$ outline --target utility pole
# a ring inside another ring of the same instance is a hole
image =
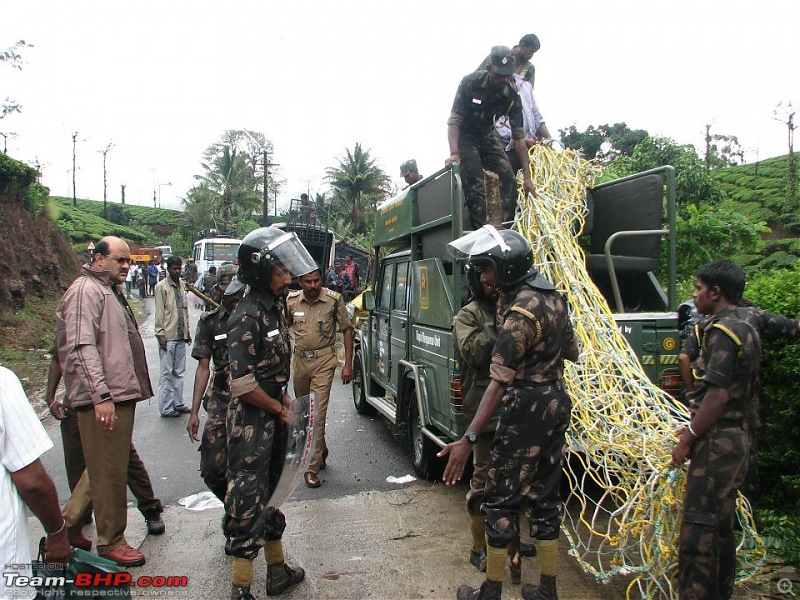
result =
[[[155,189],[154,188],[153,194],[153,198],[154,208],[157,208],[157,193]]]
[[[268,151],[266,141],[263,152],[264,169],[263,176],[263,187],[262,226],[267,226],[269,222],[268,218],[269,208],[268,181],[268,168],[274,166],[279,166],[279,163],[270,163],[268,157]],[[277,204],[275,204],[275,216],[277,216]]]
[[[103,155],[103,167],[104,197],[104,208],[103,215],[106,220],[107,218],[107,172],[106,167],[107,155],[111,150],[114,146],[114,142],[109,142],[105,149],[99,152]]]
[[[125,190],[126,186],[125,184],[121,184],[121,204],[125,205]]]
[[[781,101],[774,112],[774,119],[783,123],[787,126],[788,132],[788,172],[788,199],[791,204],[796,201],[797,175],[797,163],[793,146],[794,132],[797,126],[794,122],[794,118],[796,111],[793,107],[791,101],[785,105]]]
[[[75,131],[72,135],[73,147],[73,155],[72,159],[73,164],[72,173],[73,195],[73,207],[77,207],[76,188],[76,149],[77,139],[79,132]]]

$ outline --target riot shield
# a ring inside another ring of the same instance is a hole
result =
[[[271,478],[271,493],[268,507],[279,508],[293,492],[301,477],[305,472],[315,449],[315,432],[316,428],[315,405],[315,393],[292,400],[290,408],[290,423],[280,428],[280,433],[276,430],[276,443],[275,448],[285,448],[283,455],[279,452],[273,452],[273,464],[270,470]]]

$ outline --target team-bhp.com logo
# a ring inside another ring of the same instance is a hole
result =
[[[107,594],[110,588],[121,588],[128,585],[131,589],[131,595],[150,596],[157,596],[164,595],[168,588],[185,588],[188,584],[188,576],[141,576],[134,579],[129,572],[107,573],[77,573],[74,579],[61,576],[29,576],[13,572],[2,573],[6,588],[17,588],[34,587],[40,590],[40,597],[48,597],[48,590],[59,591],[68,585],[74,586],[75,595],[81,596],[84,590],[87,597],[92,596],[91,590],[97,588],[105,588]],[[169,590],[168,596],[174,596],[183,595],[176,590]],[[134,588],[139,588],[139,592],[133,592]]]

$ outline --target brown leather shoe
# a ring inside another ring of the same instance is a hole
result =
[[[101,555],[102,557],[110,560],[123,567],[133,567],[145,565],[145,556],[137,550],[127,544],[122,544],[122,545],[107,553]]]
[[[85,551],[90,551],[93,543],[82,534],[81,528],[68,530],[68,538],[70,545],[81,549]]]
[[[312,488],[318,488],[321,486],[321,482],[317,474],[313,472],[309,471],[305,473],[304,477],[307,487]]]

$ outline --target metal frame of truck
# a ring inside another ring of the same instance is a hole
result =
[[[379,205],[376,212],[375,266],[372,276],[372,291],[366,292],[364,304],[370,315],[356,335],[353,383],[354,405],[360,414],[379,413],[393,423],[406,425],[414,469],[422,477],[437,477],[442,465],[434,456],[440,448],[463,434],[464,426],[460,392],[460,372],[454,357],[451,333],[454,316],[467,301],[467,292],[461,269],[447,256],[446,244],[464,233],[463,195],[457,165],[451,169],[442,169]],[[675,324],[674,170],[667,167],[596,186],[595,191],[656,173],[664,181],[668,227],[664,228],[623,232],[607,245],[607,256],[612,257],[616,239],[634,236],[667,236],[667,259],[670,277],[669,293],[656,300],[663,303],[664,312],[623,314],[616,315],[623,333],[637,335],[636,342],[657,354],[658,330],[669,331]],[[618,306],[624,306],[617,282],[612,285]],[[612,263],[609,270],[613,279],[617,277]]]

